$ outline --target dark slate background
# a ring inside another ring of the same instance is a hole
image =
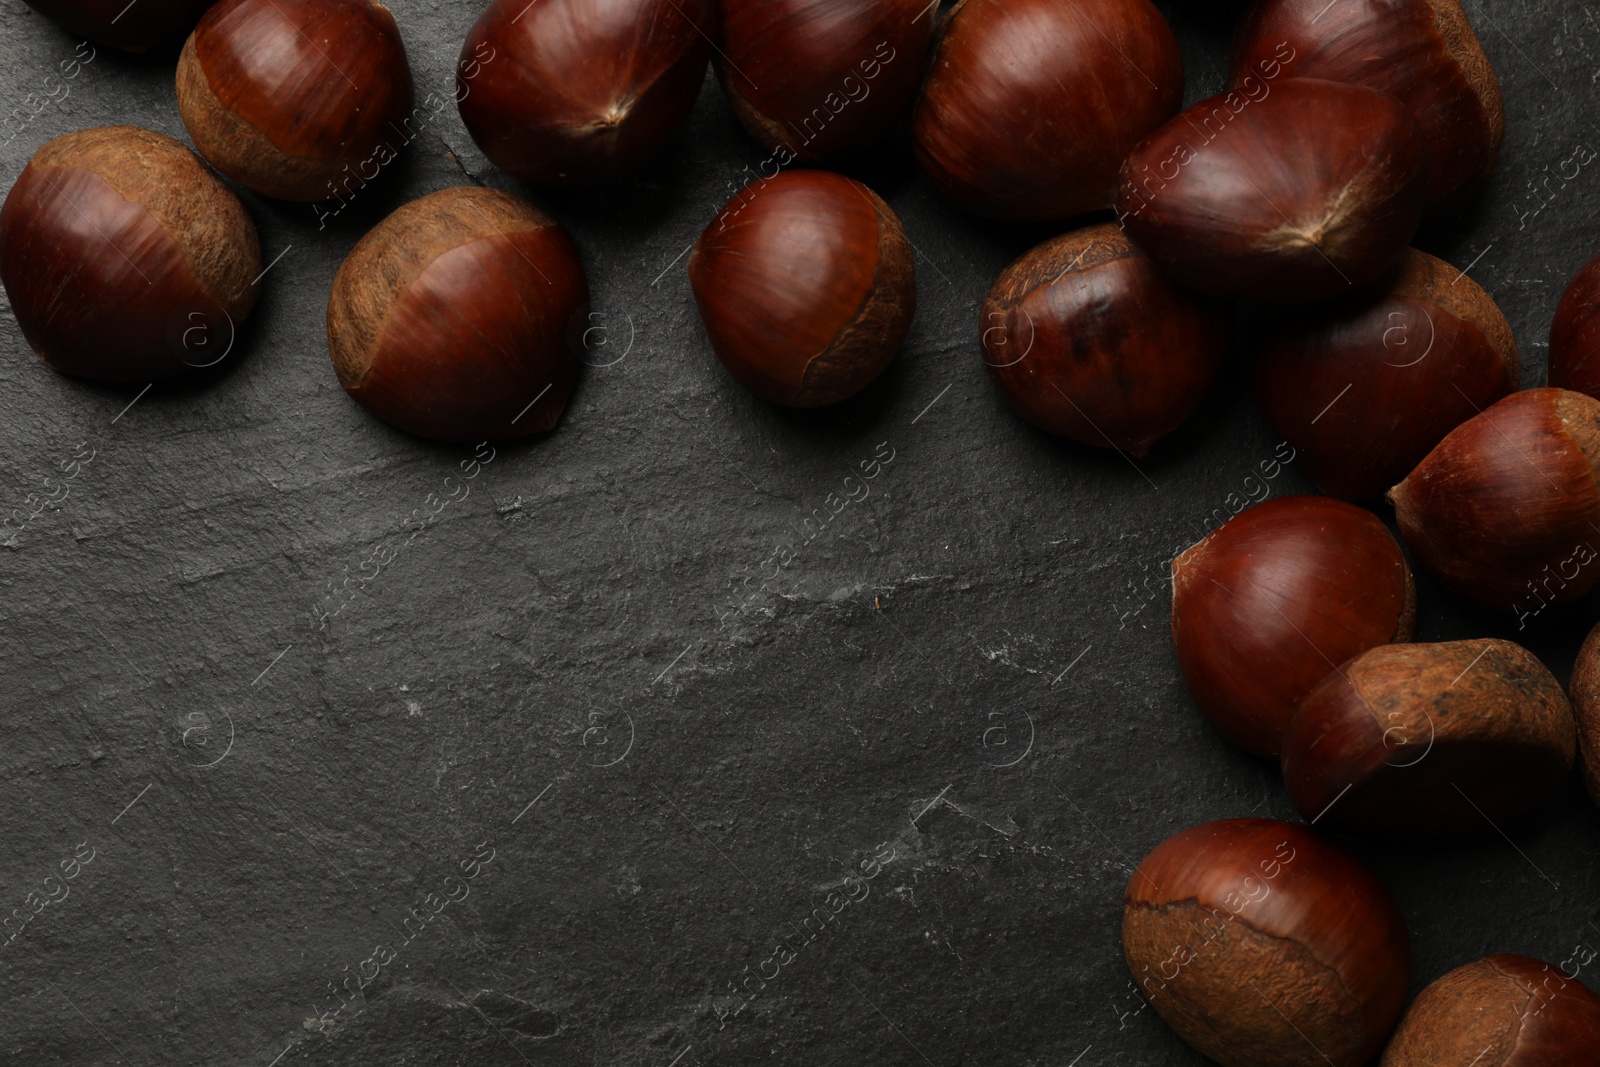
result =
[[[775,411],[742,392],[710,357],[684,274],[684,252],[762,151],[742,134],[710,80],[684,135],[661,163],[618,193],[534,197],[572,231],[590,274],[596,310],[584,379],[558,432],[471,468],[472,451],[411,440],[366,415],[339,389],[324,346],[324,300],[340,260],[370,225],[406,199],[466,181],[529,193],[486,163],[449,107],[381,180],[320,232],[314,211],[245,195],[271,262],[260,304],[219,374],[142,394],[64,379],[34,361],[7,310],[0,328],[0,504],[59,490],[62,463],[92,453],[60,499],[1,551],[0,915],[20,908],[74,852],[93,858],[0,954],[0,1062],[28,1065],[498,1065],[812,1063],[1144,1065],[1200,1063],[1133,994],[1119,949],[1120,897],[1132,863],[1171,832],[1204,820],[1251,814],[1294,818],[1274,768],[1222,742],[1187,701],[1167,634],[1165,566],[1277,445],[1236,371],[1171,444],[1142,462],[1049,439],[1023,425],[988,384],[977,353],[978,307],[996,272],[1048,230],[993,226],[947,210],[913,174],[904,137],[855,168],[899,211],[918,250],[919,316],[903,356],[863,397],[821,414]],[[1536,213],[1529,188],[1582,145],[1599,147],[1600,23],[1589,6],[1545,0],[1468,1],[1506,92],[1509,131],[1497,179],[1470,215],[1419,239],[1497,297],[1517,333],[1528,386],[1543,383],[1548,323],[1565,281],[1599,246],[1600,171],[1592,165]],[[1561,960],[1600,940],[1600,819],[1572,780],[1522,825],[1453,844],[1359,845],[1392,887],[1414,937],[1413,987],[1494,950]],[[47,138],[97,124],[136,122],[187,140],[173,100],[174,46],[151,58],[99,53],[0,153],[6,187]],[[1543,613],[1520,635],[1511,617],[1467,612],[1422,580],[1421,637],[1520,636],[1565,679],[1595,605]],[[0,106],[53,91],[78,42],[14,0],[0,0]],[[395,0],[420,94],[450,91],[457,50],[478,6]],[[1187,58],[1191,101],[1221,87],[1231,11],[1167,3]],[[742,1010],[732,992],[831,890],[856,898]],[[834,509],[865,465],[878,474],[808,543],[801,522]],[[1270,484],[1275,496],[1312,488],[1293,464]],[[381,971],[341,1012],[335,984]],[[396,559],[365,583],[362,564],[387,545]]]

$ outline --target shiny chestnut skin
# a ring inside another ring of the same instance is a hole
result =
[[[1550,332],[1548,385],[1600,398],[1600,337],[1600,255],[1582,266],[1568,285],[1558,304]]]
[[[1262,85],[1252,97],[1240,89],[1198,102],[1136,146],[1122,165],[1115,205],[1119,219],[1138,244],[1177,281],[1204,294],[1243,300],[1300,303],[1330,299],[1377,280],[1399,260],[1421,220],[1428,172],[1427,147],[1412,113],[1395,97],[1365,87],[1315,79],[1286,78]]]
[[[1455,969],[1428,985],[1410,1006],[1384,1053],[1379,1067],[1472,1067],[1594,1067],[1600,1042],[1600,997],[1562,969],[1529,957],[1499,953]]]
[[[1318,78],[1353,83],[1388,92],[1403,101],[1417,118],[1428,145],[1430,164],[1428,203],[1431,210],[1457,208],[1485,185],[1497,161],[1506,123],[1499,81],[1458,0],[1343,0],[1329,8],[1326,0],[1259,0],[1238,26],[1232,61],[1231,83],[1238,89],[1253,77],[1258,83],[1280,77]]]
[[[754,181],[727,203],[696,242],[687,267],[695,299],[714,352],[734,378],[764,401],[804,409],[840,402],[862,390],[887,367],[905,340],[916,308],[913,252],[896,213],[865,185],[832,172],[797,170]]]
[[[1300,700],[1339,664],[1371,648],[1410,638],[1415,616],[1415,591],[1411,573],[1397,543],[1377,516],[1345,502],[1322,497],[1299,496],[1267,500],[1241,512],[1173,561],[1172,629],[1180,666],[1193,700],[1225,737],[1256,755],[1277,757],[1285,730]]]
[[[397,26],[389,10],[376,0],[220,0],[204,17],[184,46],[177,69],[177,95],[181,116],[201,155],[226,176],[265,196],[309,203],[339,194],[338,180],[353,173],[365,182],[395,153],[388,141],[402,139],[400,124],[411,115],[413,94],[411,74]]]
[[[457,75],[457,97],[461,117],[473,139],[495,165],[523,181],[543,187],[575,187],[619,181],[661,151],[681,129],[704,82],[715,26],[714,0],[506,0],[493,0],[474,24],[462,48]]]
[[[1145,857],[1126,886],[1122,932],[1125,957],[1141,992],[1172,1029],[1197,1050],[1226,1067],[1358,1067],[1376,1052],[1404,1007],[1410,951],[1402,919],[1383,884],[1363,862],[1327,843],[1304,826],[1266,819],[1231,819],[1202,824],[1169,837]]]
[[[1077,0],[960,0],[943,19],[928,75],[912,119],[915,150],[922,171],[938,193],[956,207],[988,218],[1030,221],[1062,219],[1110,205],[1120,164],[1134,144],[1173,116],[1182,104],[1183,63],[1169,25],[1149,0],[1103,0],[1089,9]]]
[[[1571,681],[1571,697],[1578,729],[1582,771],[1587,791],[1596,804],[1600,806],[1600,625],[1596,625],[1587,636],[1577,656]]]
[[[33,9],[70,31],[98,43],[127,52],[141,53],[190,28],[215,0],[141,0],[131,5],[103,0],[25,0]]]
[[[805,162],[820,162],[867,148],[885,136],[910,108],[920,84],[937,15],[926,0],[719,0],[719,53],[715,59],[717,74],[736,116],[747,131],[766,148]]]
[[[553,429],[579,376],[574,333],[584,325],[589,289],[573,242],[554,221],[518,197],[485,188],[456,186],[403,205],[367,234],[348,255],[334,279],[327,314],[329,348],[340,382],[351,396],[379,418],[411,434],[442,441],[466,442],[523,436]]]
[[[1512,330],[1489,294],[1449,264],[1412,248],[1379,287],[1319,307],[1276,310],[1266,316],[1256,347],[1255,382],[1257,396],[1272,425],[1302,456],[1309,472],[1326,494],[1352,500],[1376,499],[1405,476],[1450,430],[1519,387],[1520,361]]]
[[[1281,761],[1285,782],[1297,810],[1325,828],[1396,834],[1452,833],[1487,829],[1485,819],[1500,824],[1525,814],[1570,772],[1576,756],[1576,725],[1561,685],[1531,652],[1506,640],[1482,639],[1430,644],[1392,644],[1371,649],[1332,672],[1301,701],[1283,739]]]
[[[10,191],[0,212],[0,275],[24,338],[42,361],[63,373],[114,382],[146,382],[217,362],[255,304],[261,267],[257,230],[238,198],[183,145],[166,135],[134,126],[99,127],[63,135],[41,146]]]
[[[995,282],[982,308],[982,353],[987,372],[1028,422],[1050,433],[1091,445],[1123,449],[1140,456],[1190,416],[1220,371],[1232,337],[1233,309],[1180,288],[1159,273],[1112,222],[1060,235],[1030,251],[1006,268]]]
[[[1406,543],[1420,563],[1452,592],[1464,599],[1526,615],[1535,614],[1549,603],[1568,603],[1584,597],[1600,580],[1600,490],[1595,481],[1600,462],[1600,401],[1575,392],[1549,388],[1515,392],[1451,431],[1389,495]]]

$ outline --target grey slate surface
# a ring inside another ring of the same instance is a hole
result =
[[[1172,831],[1208,819],[1252,814],[1294,818],[1273,766],[1236,752],[1204,723],[1183,692],[1167,630],[1163,564],[1276,446],[1237,371],[1173,443],[1140,463],[1051,440],[1021,424],[986,381],[976,348],[978,307],[995,273],[1048,230],[995,226],[947,210],[913,174],[903,137],[855,169],[899,211],[918,250],[920,314],[903,358],[862,398],[820,415],[777,412],[744,394],[709,356],[680,257],[760,152],[708,81],[687,131],[663,161],[619,194],[536,196],[577,239],[596,295],[590,367],[558,432],[536,443],[503,445],[471,481],[445,483],[473,453],[404,438],[349,402],[330,369],[322,328],[327,289],[341,259],[367,227],[403,200],[468,180],[528,193],[489,165],[447,108],[395,168],[320,232],[312,210],[246,197],[270,261],[263,299],[221,372],[188,387],[110,390],[50,374],[26,351],[7,307],[0,323],[0,504],[16,508],[80,446],[94,452],[61,501],[0,552],[0,914],[11,912],[67,860],[77,877],[0,952],[0,1063],[26,1065],[501,1065],[806,1063],[1172,1065],[1200,1063],[1133,994],[1119,952],[1120,895],[1131,864]],[[1418,242],[1471,272],[1500,302],[1518,335],[1528,385],[1542,384],[1548,321],[1567,277],[1600,246],[1600,173],[1589,167],[1536,215],[1528,191],[1579,144],[1599,145],[1600,22],[1588,6],[1544,0],[1468,0],[1507,94],[1508,132],[1501,170],[1476,209]],[[1450,845],[1357,845],[1391,884],[1414,937],[1414,986],[1493,950],[1565,960],[1580,942],[1600,946],[1600,819],[1572,781],[1523,824]],[[45,139],[94,124],[140,123],[186,140],[172,94],[174,48],[144,60],[99,53],[0,153],[6,188]],[[13,0],[2,0],[0,106],[45,90],[78,42]],[[456,52],[478,6],[394,0],[421,95],[449,91]],[[1169,2],[1196,99],[1220,87],[1229,26],[1227,5]],[[1422,580],[1422,637],[1519,636],[1512,618],[1466,611]],[[1564,680],[1594,602],[1540,616],[1522,636]],[[327,624],[337,588],[384,544],[397,557]],[[894,456],[809,543],[801,523],[834,507],[863,462]],[[337,1014],[336,983],[378,969],[362,996]],[[837,912],[814,941],[795,931],[817,905]],[[1275,496],[1312,488],[1293,464],[1271,485]]]

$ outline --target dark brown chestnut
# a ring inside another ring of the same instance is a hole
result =
[[[1558,304],[1550,332],[1548,385],[1600,398],[1600,327],[1600,255],[1585,264],[1570,281]]]
[[[921,81],[937,14],[929,0],[720,0],[717,73],[736,116],[747,131],[767,148],[806,162],[820,162],[863,149],[880,140],[911,107]]]
[[[1058,220],[1110,205],[1119,167],[1133,145],[1179,111],[1183,88],[1183,63],[1170,27],[1149,0],[1104,0],[1088,6],[1075,0],[959,0],[942,21],[931,67],[913,116],[914,149],[922,171],[939,194],[956,207],[986,217],[1010,220]]]
[[[1583,777],[1589,796],[1600,806],[1600,625],[1596,625],[1589,633],[1577,656],[1571,681],[1571,697],[1577,724]]]
[[[585,323],[589,289],[574,245],[558,224],[522,199],[486,188],[456,186],[403,205],[367,234],[348,255],[334,279],[327,312],[328,345],[340,382],[353,398],[384,421],[418,436],[456,443],[523,436],[553,429],[577,380],[576,334]]]
[[[339,195],[339,180],[352,174],[367,182],[394,154],[390,139],[403,139],[401,123],[411,116],[413,92],[410,69],[394,17],[378,0],[220,0],[202,19],[185,44],[177,69],[177,97],[181,116],[200,154],[222,173],[261,195],[307,203]]]
[[[1232,306],[1182,290],[1154,268],[1113,222],[1061,235],[1033,249],[1006,268],[994,284],[982,309],[982,351],[986,370],[1026,420],[1044,431],[1095,446],[1124,449],[1140,456],[1189,417],[1215,379],[1229,350],[1233,318]]]
[[[1377,498],[1408,473],[1452,429],[1519,386],[1519,356],[1512,331],[1496,304],[1477,284],[1450,265],[1413,248],[1380,287],[1319,307],[1277,311],[1264,317],[1255,366],[1255,391],[1272,425],[1303,457],[1308,471],[1325,494],[1355,500]]]
[[[1283,79],[1252,91],[1236,90],[1200,101],[1136,146],[1122,166],[1115,206],[1121,223],[1159,266],[1188,287],[1219,297],[1289,303],[1330,299],[1377,280],[1398,261],[1420,223],[1427,187],[1427,150],[1415,118],[1398,98],[1366,87],[1316,79]]]
[[[1192,698],[1225,737],[1257,755],[1276,757],[1287,725],[1301,699],[1339,664],[1376,646],[1410,639],[1416,613],[1413,577],[1394,538],[1376,515],[1331,498],[1300,496],[1268,500],[1240,513],[1172,561],[1172,627],[1179,663]]]
[[[734,378],[764,401],[802,409],[836,403],[861,391],[885,369],[905,340],[916,308],[913,253],[898,217],[870,188],[832,172],[800,170],[754,181],[728,202],[696,242],[687,267],[693,293],[714,352]]]
[[[1126,886],[1122,935],[1126,961],[1146,999],[1185,1042],[1225,1067],[1360,1067],[1378,1050],[1404,1006],[1410,952],[1402,919],[1383,884],[1363,862],[1327,843],[1303,826],[1265,819],[1231,819],[1196,826],[1164,840],[1141,863]]]
[[[1371,649],[1331,672],[1302,700],[1284,735],[1281,762],[1290,797],[1301,814],[1331,828],[1395,834],[1481,830],[1527,813],[1571,770],[1576,756],[1576,729],[1571,708],[1558,682],[1532,653],[1509,641],[1490,639],[1428,644],[1392,644]]]
[[[1418,996],[1405,1015],[1382,1057],[1380,1067],[1593,1067],[1600,1044],[1600,998],[1575,977],[1542,961],[1512,954],[1498,954],[1458,968],[1429,984]]]
[[[1499,81],[1458,0],[1343,0],[1330,6],[1326,0],[1259,0],[1238,28],[1232,62],[1231,82],[1236,90],[1247,90],[1283,76],[1326,79],[1363,85],[1393,94],[1408,106],[1423,130],[1430,160],[1428,203],[1433,210],[1457,207],[1485,185],[1498,159],[1505,123]]]
[[[32,8],[71,32],[101,44],[127,52],[141,53],[190,28],[214,0],[139,0],[120,4],[111,0],[24,0]]]
[[[257,300],[260,251],[255,226],[235,194],[177,140],[136,126],[97,127],[64,135],[41,145],[10,191],[0,212],[0,277],[25,340],[43,362],[63,373],[116,382],[146,382],[219,361]]]
[[[1600,538],[1600,488],[1595,481],[1600,462],[1600,400],[1560,389],[1535,389],[1511,394],[1450,432],[1390,494],[1405,542],[1422,565],[1456,595],[1488,606],[1515,611],[1523,619],[1552,603],[1568,603],[1584,597],[1600,580],[1600,566],[1593,566]]]
[[[456,93],[461,117],[473,139],[495,165],[529,184],[550,187],[573,187],[618,181],[662,150],[681,129],[704,82],[715,28],[714,0],[492,0],[469,32],[458,64]]]

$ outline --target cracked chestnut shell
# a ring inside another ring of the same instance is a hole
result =
[[[686,270],[713,351],[736,380],[764,401],[802,409],[840,402],[865,388],[887,367],[904,342],[916,308],[913,252],[898,217],[872,190],[860,183],[832,172],[797,170],[754,181],[727,203],[696,242]]]
[[[618,181],[660,152],[682,128],[704,81],[715,27],[714,0],[493,0],[474,24],[463,46],[457,73],[457,99],[462,120],[476,143],[496,166],[531,185],[571,188]]]
[[[1548,385],[1600,398],[1600,255],[1581,267],[1565,289],[1557,307],[1550,332]]]
[[[1326,0],[1259,0],[1239,25],[1232,58],[1231,82],[1235,88],[1268,83],[1279,77],[1318,78],[1358,84],[1391,93],[1406,104],[1418,121],[1428,145],[1430,164],[1428,199],[1430,210],[1446,210],[1461,205],[1485,185],[1496,164],[1506,124],[1499,82],[1459,0],[1343,0],[1329,8]]]
[[[1522,816],[1548,794],[1572,768],[1576,754],[1576,729],[1572,711],[1558,681],[1531,652],[1507,640],[1487,639],[1428,644],[1393,644],[1371,649],[1332,672],[1301,701],[1283,739],[1281,764],[1289,795],[1303,816],[1329,828],[1398,834],[1480,830]]]
[[[1265,317],[1257,345],[1255,383],[1258,399],[1275,429],[1294,447],[1320,488],[1330,495],[1352,500],[1376,499],[1402,478],[1452,429],[1517,388],[1520,380],[1519,357],[1512,330],[1492,298],[1450,264],[1410,248],[1395,271],[1378,288],[1319,307],[1278,311]]]
[[[146,382],[216,362],[215,347],[228,344],[255,304],[261,267],[257,230],[237,196],[177,140],[136,126],[90,128],[56,138],[40,146],[7,196],[0,214],[0,275],[22,334],[42,362],[63,373],[114,382]]]
[[[1589,795],[1600,806],[1600,625],[1596,625],[1589,633],[1578,653],[1571,682],[1571,696],[1578,729],[1583,778]]]
[[[1553,965],[1524,956],[1499,953],[1455,969],[1425,987],[1408,1010],[1383,1055],[1380,1067],[1436,1067],[1479,1064],[1491,1067],[1593,1067],[1600,1044],[1600,997]]]
[[[1162,14],[1147,0],[1102,0],[1090,6],[1075,0],[961,0],[950,9],[939,28],[933,59],[913,116],[914,147],[921,170],[938,193],[957,208],[990,218],[1027,221],[1062,219],[1110,205],[1116,187],[1118,167],[1136,142],[1176,114],[1182,103],[1183,63],[1174,37]]]
[[[1301,496],[1272,499],[1246,509],[1173,560],[1172,632],[1182,673],[1193,700],[1225,737],[1256,755],[1276,757],[1287,725],[1301,699],[1339,664],[1376,646],[1410,639],[1415,615],[1415,587],[1399,545],[1376,515],[1344,502],[1324,497]]]
[[[1173,278],[1195,290],[1219,297],[1298,304],[1330,299],[1377,280],[1398,261],[1420,223],[1427,189],[1428,151],[1415,118],[1398,98],[1366,87],[1316,79],[1285,78],[1251,96],[1238,89],[1196,103],[1136,146],[1122,165],[1115,205],[1119,220],[1137,242]]]
[[[1576,392],[1546,388],[1513,393],[1451,431],[1389,495],[1406,543],[1420,563],[1454,594],[1471,601],[1529,616],[1550,603],[1567,603],[1583,598],[1600,580],[1600,566],[1594,562],[1600,546],[1600,401]]]
[[[75,34],[126,52],[142,53],[192,26],[214,0],[143,0],[127,5],[103,0],[24,0],[31,8]]]
[[[369,182],[409,137],[401,123],[412,115],[412,78],[400,34],[389,9],[374,0],[220,0],[203,18],[185,44],[177,69],[177,96],[181,117],[202,156],[225,175],[263,196],[306,202],[328,199]]]
[[[1028,252],[1001,272],[982,308],[982,355],[989,375],[1026,420],[1044,431],[1094,446],[1124,449],[1141,456],[1193,413],[1221,369],[1232,337],[1233,311],[1229,305],[1185,291],[1163,276],[1112,222],[1060,235]]]
[[[1409,951],[1402,919],[1383,884],[1363,862],[1322,840],[1304,826],[1266,819],[1231,819],[1202,824],[1169,837],[1145,857],[1126,886],[1122,934],[1126,962],[1145,997],[1172,1029],[1199,1052],[1228,1067],[1360,1067],[1377,1051],[1405,1005]]]
[[[585,324],[589,289],[574,245],[558,224],[522,199],[478,186],[445,189],[403,205],[367,234],[348,255],[334,279],[327,312],[328,347],[340,381],[349,394],[376,416],[405,431],[435,440],[465,442],[522,436],[550,430],[556,425],[579,375],[575,333]]]
[[[767,149],[783,151],[804,162],[819,162],[867,148],[882,139],[910,108],[920,85],[937,14],[927,0],[721,0],[719,6],[719,52],[715,60],[716,71],[734,112],[745,129]]]

